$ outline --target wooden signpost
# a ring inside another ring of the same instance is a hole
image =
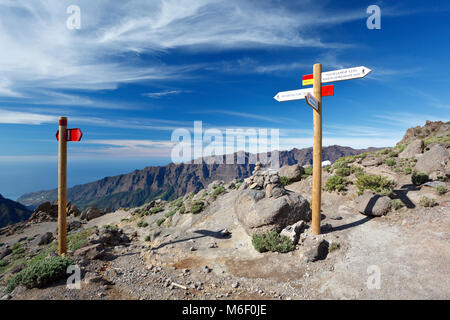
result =
[[[312,107],[313,111],[314,138],[313,143],[313,175],[312,198],[312,232],[316,235],[320,234],[321,210],[321,193],[322,163],[322,96],[334,96],[334,85],[322,86],[322,83],[362,78],[372,71],[364,66],[326,72],[322,72],[322,64],[314,64],[313,69],[313,74],[302,76],[302,83],[304,86],[313,84],[313,88],[302,89],[282,92],[280,92],[274,97],[278,102],[304,99],[308,105]]]
[[[67,193],[67,141],[80,141],[82,137],[82,133],[80,129],[67,129],[67,117],[59,117],[59,129],[56,134],[59,146],[58,157],[58,254],[63,257],[67,252],[67,228],[66,215]],[[59,138],[64,137],[66,138]]]

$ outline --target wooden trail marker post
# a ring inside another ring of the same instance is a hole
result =
[[[313,111],[314,138],[313,143],[313,175],[312,198],[312,230],[313,234],[318,235],[321,231],[320,227],[321,215],[321,198],[322,158],[322,96],[334,96],[334,86],[322,86],[322,83],[325,83],[362,78],[371,72],[371,70],[363,66],[326,72],[322,72],[322,65],[319,63],[313,65],[313,74],[303,76],[302,81],[303,85],[313,85],[312,91],[310,88],[280,92],[275,95],[274,99],[280,102],[285,101],[304,99],[308,105],[312,107]]]
[[[66,220],[67,190],[67,141],[80,141],[82,137],[82,133],[80,129],[67,129],[67,117],[59,117],[59,129],[56,134],[59,148],[58,155],[58,253],[61,257],[67,254],[67,224]]]
[[[321,167],[322,161],[322,100],[321,89],[322,85],[321,80],[322,68],[322,64],[314,64],[313,70],[314,80],[313,85],[314,97],[318,102],[318,108],[313,110],[313,123],[314,127],[313,150],[313,174],[312,197],[312,232],[316,235],[320,234],[321,208],[321,181],[322,171]]]

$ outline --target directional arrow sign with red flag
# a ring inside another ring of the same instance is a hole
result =
[[[323,72],[321,76],[322,78],[322,83],[326,83],[338,81],[348,80],[362,78],[368,74],[373,70],[363,66],[359,66],[361,67],[356,67],[345,69],[336,70],[327,72]],[[313,75],[309,74],[302,77],[302,82],[304,86],[313,84]]]
[[[277,93],[277,95],[273,98],[276,100],[280,102],[285,101],[296,100],[305,99],[306,95],[309,93],[313,94],[313,88],[306,88],[308,89],[303,89],[287,91]],[[330,85],[326,86],[322,86],[322,96],[334,96],[334,87],[333,85]]]
[[[83,137],[82,131],[78,128],[74,128],[76,129],[68,129],[67,132],[67,140],[65,141],[73,141],[78,142],[76,141],[81,141],[82,135]],[[56,137],[59,142],[59,129],[56,134]]]

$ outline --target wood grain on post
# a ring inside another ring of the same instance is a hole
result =
[[[312,232],[316,235],[320,234],[321,214],[321,189],[322,167],[321,168],[322,160],[322,100],[321,89],[322,85],[321,81],[322,69],[322,64],[314,64],[313,71],[313,88],[314,96],[318,101],[318,110],[313,109],[314,140],[313,143],[313,177],[312,200]]]
[[[59,143],[58,176],[58,254],[63,257],[67,252],[67,226],[66,219],[67,175],[67,117],[59,117]]]

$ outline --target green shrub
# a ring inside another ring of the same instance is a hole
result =
[[[309,167],[304,168],[304,175],[307,175],[308,176],[313,174],[313,167],[311,166]]]
[[[171,202],[169,206],[172,207],[180,208],[183,204],[183,198],[181,197]]]
[[[0,259],[0,267],[4,267],[8,265],[9,263],[10,262],[6,259],[2,259],[1,261]]]
[[[437,186],[436,189],[437,193],[441,195],[445,194],[447,191],[446,187],[441,185],[439,186]]]
[[[104,225],[103,228],[110,230],[118,230],[118,227],[115,225]]]
[[[446,174],[446,176],[439,176],[437,179],[437,180],[442,182],[446,182],[450,180],[450,174]]]
[[[166,216],[164,217],[167,217],[168,218],[173,216],[176,212],[176,210],[172,210],[164,215]]]
[[[283,253],[291,251],[295,249],[295,248],[292,242],[288,237],[279,235],[276,231],[270,231],[263,234],[254,234],[252,237],[252,243],[255,249],[259,252],[265,252],[270,251]]]
[[[340,244],[335,242],[331,243],[331,244],[328,249],[329,253],[331,253],[331,252],[340,248]]]
[[[328,178],[325,184],[325,190],[329,192],[337,191],[339,192],[345,190],[345,186],[347,185],[349,181],[345,178],[337,175],[335,175]]]
[[[438,205],[438,204],[435,199],[426,197],[427,196],[422,196],[420,200],[420,204],[424,207],[433,207]]]
[[[391,167],[396,165],[396,163],[395,159],[389,158],[385,160],[385,164]]]
[[[286,176],[281,176],[280,179],[283,185],[286,186],[290,184],[291,183],[289,178],[285,177]]]
[[[412,172],[412,168],[408,167],[406,168],[405,169],[405,174],[411,174]]]
[[[241,186],[243,182],[238,182],[237,184],[236,182],[236,186],[235,189],[239,189]]]
[[[335,173],[336,175],[341,177],[345,177],[350,175],[350,168],[348,167],[342,167],[337,169],[336,169]]]
[[[406,146],[407,145],[399,145],[395,148],[397,148],[398,152],[399,153],[403,152],[405,150]]]
[[[179,209],[180,214],[184,214],[185,212],[185,208],[184,203]]]
[[[224,187],[220,185],[215,188],[214,189],[213,194],[212,192],[212,196],[214,199],[221,194],[225,192],[225,188]]]
[[[32,288],[36,287],[41,288],[54,282],[64,278],[67,276],[67,267],[73,264],[73,259],[57,256],[52,256],[44,259],[32,261],[20,272],[11,278],[7,280],[7,286],[6,290],[8,293],[12,292],[17,285],[22,285],[28,288]]]
[[[164,209],[164,208],[157,206],[159,207],[155,207],[151,209],[151,213],[153,214],[158,213],[165,210]]]
[[[394,199],[392,200],[391,201],[391,205],[394,210],[397,210],[403,207],[404,205],[402,201],[398,199]]]
[[[67,246],[68,250],[73,251],[75,251],[82,247],[87,241],[88,237],[93,234],[96,229],[96,227],[92,227],[87,229],[86,229],[73,234],[69,235],[67,239]]]
[[[143,228],[148,226],[148,223],[142,220],[140,220],[137,224],[138,227]]]
[[[358,194],[360,195],[366,190],[370,190],[377,194],[382,195],[389,195],[392,193],[395,182],[391,181],[386,177],[380,175],[362,174],[357,178],[356,185],[358,189]]]
[[[163,217],[161,218],[159,218],[156,223],[157,223],[158,227],[159,226],[167,219]]]
[[[147,235],[144,240],[144,241],[148,242],[151,241],[151,236],[149,235]]]
[[[394,157],[398,157],[398,155],[399,153],[395,151],[392,151],[388,153],[388,156],[392,158]]]
[[[204,204],[202,201],[194,201],[191,207],[191,208],[190,212],[195,214],[201,212],[203,210]]]
[[[428,175],[424,173],[414,171],[412,175],[411,180],[414,185],[421,185],[429,180],[429,176]]]
[[[361,167],[355,166],[351,166],[350,168],[350,172],[356,176],[354,177],[357,177],[363,174],[364,174],[364,169]]]

